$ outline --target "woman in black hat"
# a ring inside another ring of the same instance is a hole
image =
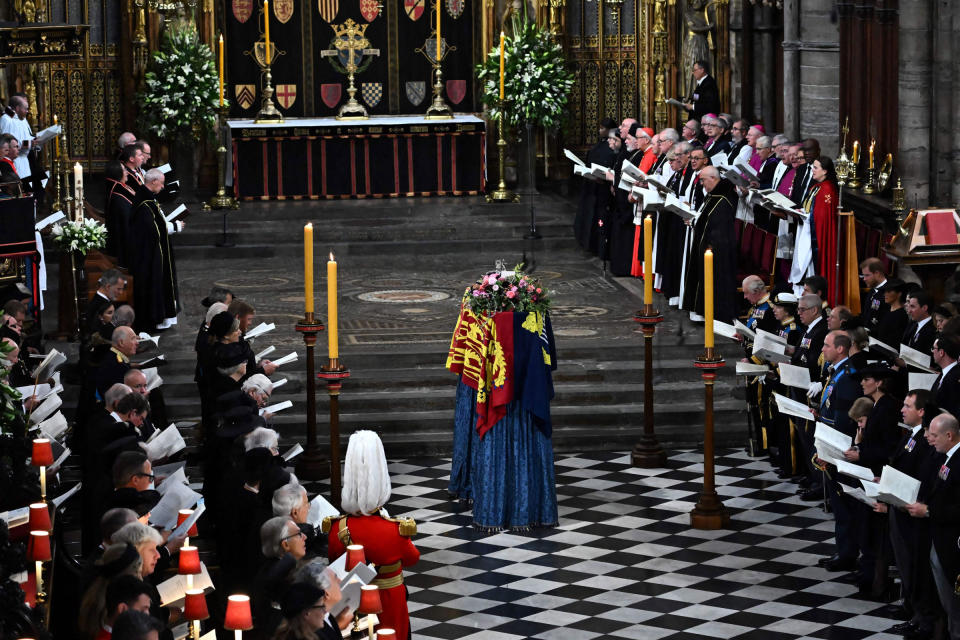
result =
[[[324,623],[327,612],[324,603],[325,592],[309,583],[297,582],[288,588],[280,603],[280,609],[283,616],[283,621],[272,636],[272,640],[316,640],[319,631],[324,627]]]
[[[884,301],[890,308],[889,312],[882,315],[875,332],[875,337],[882,342],[898,350],[903,335],[910,321],[906,313],[904,306],[907,285],[903,280],[896,278],[889,278],[883,290]]]
[[[888,393],[888,386],[894,383],[896,372],[885,366],[875,363],[853,374],[860,378],[864,396],[875,402],[862,429],[858,428],[854,446],[843,454],[847,460],[870,469],[876,478],[880,476],[884,465],[888,463],[900,440],[899,420],[901,403],[892,395]],[[880,597],[886,589],[886,570],[880,578],[876,574],[877,560],[882,557],[882,546],[887,537],[887,520],[882,514],[876,513],[861,501],[854,504],[861,551],[858,579],[861,594]]]

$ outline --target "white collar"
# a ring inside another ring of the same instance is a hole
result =
[[[927,322],[931,320],[932,316],[928,316],[925,318],[917,322],[917,327],[916,332],[919,332],[924,326]]]
[[[833,368],[834,372],[838,371],[844,362],[846,362],[849,358],[850,357],[845,357],[840,361],[831,365]]]
[[[110,301],[109,297],[108,297],[98,290],[97,289],[96,294],[105,300]]]
[[[875,287],[874,288],[875,293],[877,291],[884,286],[887,282],[887,281],[885,278],[882,282]]]
[[[111,411],[110,414],[117,423],[121,423],[125,421],[114,411]]]
[[[946,458],[943,464],[946,465],[949,461],[951,457],[960,447],[960,442],[956,443],[951,449],[946,452]]]
[[[818,314],[813,322],[812,321],[810,325],[808,325],[806,331],[810,331],[816,324],[822,320],[822,315]]]
[[[255,494],[259,494],[259,488],[257,487],[252,487],[248,484],[245,483],[243,488]]]
[[[951,369],[957,364],[957,360],[951,361],[951,363],[941,370],[941,385],[943,380]]]
[[[697,82],[697,86],[699,87],[702,82],[706,79],[707,75],[706,73],[705,75],[700,78]]]

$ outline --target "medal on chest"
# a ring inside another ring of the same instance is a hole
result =
[[[911,437],[906,444],[904,448],[907,452],[912,452],[916,444],[916,440],[912,437]]]
[[[939,479],[943,481],[947,480],[950,470],[950,468],[945,464],[941,466],[938,475]]]
[[[874,310],[878,310],[880,307],[881,302],[880,300],[875,298],[871,302],[871,309]]]

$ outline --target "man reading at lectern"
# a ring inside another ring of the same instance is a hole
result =
[[[693,64],[692,73],[696,82],[690,102],[684,104],[685,109],[690,113],[691,118],[700,121],[703,116],[709,113],[719,113],[721,109],[718,86],[715,79],[709,75],[705,61],[699,60]]]

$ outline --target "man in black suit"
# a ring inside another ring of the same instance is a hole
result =
[[[690,101],[683,106],[690,114],[691,118],[699,121],[703,116],[709,113],[719,113],[721,109],[718,86],[715,79],[708,73],[706,61],[700,60],[693,64],[692,71],[696,84]]]
[[[928,467],[934,480],[925,503],[916,501],[905,508],[914,518],[928,518],[931,526],[932,544],[929,558],[940,601],[946,614],[949,637],[953,639],[960,637],[960,599],[954,594],[954,585],[960,570],[960,553],[957,542],[960,531],[960,456],[955,455],[960,446],[960,425],[954,415],[942,414],[932,420],[929,430],[929,440],[939,454]]]
[[[93,377],[98,399],[102,399],[111,385],[122,382],[125,375],[130,368],[130,358],[136,354],[139,338],[130,327],[117,327],[113,332],[111,341],[112,345],[110,350],[94,371]]]
[[[936,327],[929,312],[933,305],[933,297],[924,290],[916,289],[908,294],[905,306],[907,314],[911,321],[903,335],[902,343],[927,355],[931,355],[933,343],[936,333]]]
[[[888,510],[890,542],[902,584],[905,613],[911,618],[894,626],[889,631],[911,637],[930,637],[938,615],[934,585],[929,559],[931,545],[929,523],[926,519],[913,518],[902,509],[889,508],[881,502],[878,511]],[[931,393],[923,389],[915,389],[908,393],[901,408],[902,424],[907,427],[890,460],[890,466],[907,475],[922,480],[918,500],[925,500],[931,484],[925,469],[929,468],[931,458],[939,454],[927,441],[924,431],[939,410],[933,400]]]
[[[941,369],[940,374],[932,386],[931,391],[939,407],[956,416],[960,413],[960,367],[956,367],[960,352],[960,336],[953,334],[940,335],[935,341],[933,348],[933,360]]]
[[[787,347],[787,353],[791,355],[791,364],[807,368],[812,382],[807,394],[809,398],[816,400],[822,390],[820,357],[828,330],[827,323],[821,313],[821,297],[807,294],[801,297],[797,307],[797,318],[806,328],[797,348]],[[801,494],[802,500],[815,501],[822,498],[821,472],[813,467],[811,460],[815,452],[814,441],[815,424],[811,421],[804,421],[798,425],[798,433],[803,452],[803,458],[806,464],[807,478],[802,484],[807,489]],[[794,399],[805,401],[801,390]]]
[[[870,289],[869,293],[865,295],[862,305],[861,318],[866,329],[873,334],[885,314],[891,309],[884,299],[884,289],[887,285],[887,281],[883,263],[879,258],[868,258],[859,265],[864,284]]]

